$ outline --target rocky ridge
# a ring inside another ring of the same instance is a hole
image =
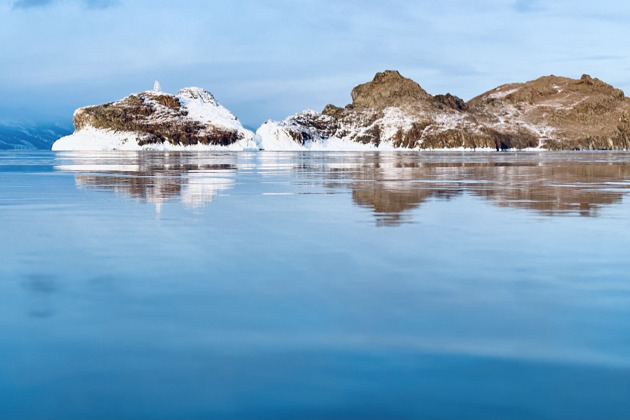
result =
[[[578,80],[547,75],[531,82],[502,85],[467,102],[453,95],[430,95],[415,82],[402,76],[396,70],[377,73],[372,81],[355,87],[351,93],[352,103],[342,108],[329,104],[319,113],[309,110],[293,115],[281,122],[267,121],[257,131],[257,144],[268,150],[293,148],[300,149],[352,148],[357,145],[381,149],[405,148],[410,149],[494,149],[498,150],[531,148],[555,150],[592,149],[630,149],[630,99],[620,90],[585,74]]]

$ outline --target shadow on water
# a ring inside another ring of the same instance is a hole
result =
[[[117,192],[145,202],[155,203],[158,211],[162,203],[180,201],[190,208],[202,206],[214,200],[220,192],[235,188],[238,171],[253,171],[268,179],[287,177],[294,189],[306,179],[312,185],[334,193],[350,190],[353,203],[372,212],[378,225],[393,226],[412,221],[412,211],[429,200],[450,200],[465,194],[481,197],[499,206],[530,210],[546,216],[564,215],[597,216],[600,208],[620,202],[630,186],[630,167],[627,153],[548,152],[540,153],[438,153],[267,153],[68,153],[58,155],[57,170],[75,172],[76,186]]]

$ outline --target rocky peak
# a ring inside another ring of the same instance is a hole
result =
[[[591,86],[601,86],[599,87],[606,86],[610,86],[605,83],[600,80],[601,79],[593,78],[587,74],[583,74],[580,79],[580,80],[579,84],[583,84]]]
[[[459,111],[467,111],[467,106],[464,100],[454,95],[448,93],[444,95],[435,95],[434,97],[435,101],[442,105],[444,105],[449,108]],[[438,105],[439,109],[443,109],[443,106]]]
[[[473,107],[478,107],[479,104],[500,103],[506,104],[539,105],[572,107],[585,101],[600,99],[604,97],[613,101],[624,100],[624,92],[598,79],[585,74],[578,80],[565,77],[560,77],[552,75],[543,77],[523,83],[517,83],[502,85],[467,102]]]
[[[377,73],[372,81],[356,86],[351,93],[353,107],[366,107],[380,110],[394,106],[400,107],[415,102],[425,100],[432,97],[414,81],[404,77],[397,71],[388,70],[386,71]]]
[[[190,100],[214,105],[218,105],[215,99],[211,93],[201,88],[197,87],[189,87],[181,89],[178,93],[177,97]]]
[[[630,127],[625,125],[623,116],[630,103],[621,90],[588,75],[582,75],[580,79],[574,79],[549,75],[528,82],[502,85],[468,101],[469,108],[479,122],[494,130],[513,136],[526,130],[539,139],[539,146],[549,149],[627,149],[630,136]]]

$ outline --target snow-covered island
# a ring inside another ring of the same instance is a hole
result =
[[[355,87],[351,93],[352,103],[342,108],[329,104],[319,113],[309,110],[291,116],[282,121],[267,121],[256,131],[257,143],[266,150],[307,149],[319,150],[368,148],[381,150],[400,149],[433,150],[438,149],[487,150],[524,149],[570,150],[579,149],[630,149],[630,99],[620,90],[587,75],[577,79],[553,76],[546,76],[529,82],[503,85],[474,98],[467,102],[454,95],[430,95],[415,82],[402,76],[396,70],[377,73],[372,81]]]
[[[356,86],[351,93],[352,102],[343,108],[328,104],[321,113],[307,110],[288,117],[282,121],[267,121],[254,133],[245,129],[232,113],[216,102],[210,93],[198,88],[184,88],[176,95],[163,94],[159,89],[135,94],[113,103],[77,109],[74,115],[75,134],[59,139],[53,146],[53,150],[163,150],[186,149],[267,150],[393,150],[397,149],[430,150],[442,149],[469,150],[541,149],[552,150],[600,150],[630,149],[630,100],[622,91],[586,74],[579,79],[553,76],[546,76],[529,82],[502,85],[467,101],[451,94],[431,95],[412,80],[401,76],[396,70],[376,73],[372,81]]]
[[[120,100],[102,105],[90,106],[77,109],[73,114],[74,133],[58,140],[52,145],[52,150],[199,150],[216,149],[239,150],[258,150],[254,140],[254,133],[244,128],[236,116],[216,101],[211,93],[196,87],[184,88],[175,95],[163,93],[157,82],[153,90],[134,94]]]

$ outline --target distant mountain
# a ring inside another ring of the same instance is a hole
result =
[[[59,138],[72,133],[72,127],[51,123],[42,123],[38,124],[23,123],[7,124],[0,124],[0,150],[31,149],[44,149],[49,150],[54,142]]]

